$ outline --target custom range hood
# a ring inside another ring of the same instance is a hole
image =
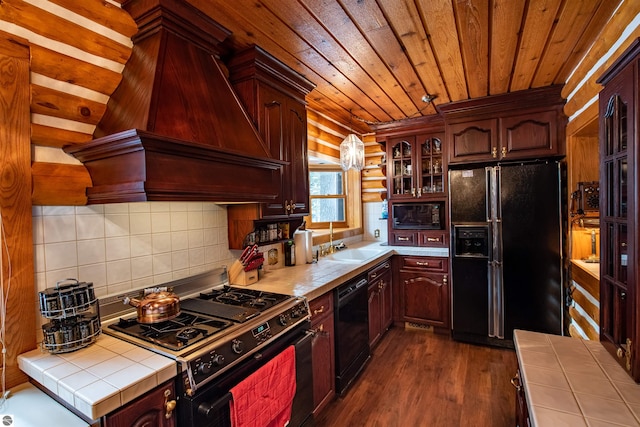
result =
[[[224,41],[231,33],[183,0],[130,0],[122,5],[136,21],[139,31],[133,39],[134,44],[131,57],[124,68],[122,81],[110,99],[105,113],[94,133],[94,140],[86,144],[65,147],[65,151],[83,162],[91,175],[93,186],[87,189],[88,204],[160,200],[199,200],[223,202],[266,202],[275,199],[280,190],[278,178],[284,162],[270,157],[269,151],[231,86],[218,61]]]

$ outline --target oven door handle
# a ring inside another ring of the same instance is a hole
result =
[[[232,394],[229,392],[213,403],[203,402],[199,404],[197,409],[198,413],[204,417],[209,420],[215,418],[219,413],[220,409],[229,403],[232,399]]]

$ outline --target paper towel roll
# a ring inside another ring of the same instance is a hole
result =
[[[294,249],[295,257],[295,263],[298,265],[304,265],[306,262],[306,231],[302,230],[296,230],[294,233],[294,237],[295,251]]]
[[[312,252],[313,242],[312,230],[306,230],[305,237],[306,262],[307,263],[312,263],[313,261],[313,256]]]

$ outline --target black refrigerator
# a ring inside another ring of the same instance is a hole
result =
[[[449,170],[450,221],[452,236],[452,335],[455,340],[496,346],[513,347],[513,329],[521,329],[561,335],[563,330],[563,241],[561,201],[562,193],[562,168],[560,163],[555,161],[535,162]]]

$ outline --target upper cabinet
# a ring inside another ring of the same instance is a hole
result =
[[[305,97],[315,86],[303,77],[285,66],[259,47],[253,46],[234,56],[229,64],[230,80],[262,136],[272,157],[289,163],[283,167],[279,179],[281,191],[274,200],[261,204],[259,219],[301,217],[309,213],[308,157],[307,152],[307,121]]]
[[[445,142],[448,148],[448,163],[452,165],[469,163],[490,162],[561,156],[565,154],[565,137],[564,133],[566,118],[562,111],[565,102],[560,95],[561,86],[553,86],[545,88],[537,89],[509,94],[451,103],[439,107],[444,116],[446,124]]]
[[[388,188],[389,199],[404,199],[427,198],[431,196],[442,196],[446,190],[445,181],[446,167],[443,163],[444,159],[443,152],[444,133],[438,132],[431,134],[421,134],[390,138],[388,142],[387,156]]]
[[[414,201],[418,199],[441,199],[446,196],[446,159],[444,124],[441,116],[427,116],[406,121],[379,126],[376,129],[377,142],[385,146],[385,153],[386,161],[383,168],[387,177],[387,198],[392,201]]]
[[[600,341],[635,381],[640,382],[640,357],[638,357],[640,332],[640,321],[637,316],[637,311],[640,306],[640,297],[637,286],[640,257],[638,253],[640,242],[638,235],[640,192],[637,185],[639,179],[637,165],[638,148],[637,133],[640,126],[637,114],[640,107],[640,85],[637,78],[640,67],[640,38],[608,69],[598,82],[604,85],[599,97],[600,137],[600,260]]]

